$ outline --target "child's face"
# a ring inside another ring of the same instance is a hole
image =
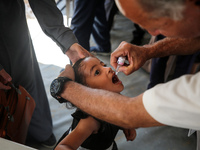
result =
[[[103,89],[119,93],[120,92],[124,89],[124,87],[122,83],[115,74],[115,73],[110,67],[106,67],[106,65],[98,59],[94,57],[89,57],[85,59],[80,63],[84,66],[82,66],[81,71],[83,71],[83,73],[85,77],[86,84],[90,87],[94,88]]]

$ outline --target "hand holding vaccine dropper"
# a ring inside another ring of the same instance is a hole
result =
[[[126,59],[126,57],[122,56],[121,55],[118,59],[117,63],[118,63],[116,70],[116,75],[117,75],[119,71],[118,71],[121,66],[123,66]]]

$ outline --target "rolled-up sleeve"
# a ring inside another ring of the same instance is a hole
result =
[[[163,124],[178,127],[200,130],[200,72],[193,75],[185,75],[177,79],[164,84],[160,84],[151,89],[148,90],[144,93],[143,98],[143,102],[144,106],[147,111],[154,119]]]
[[[56,42],[58,46],[62,49],[63,53],[64,53],[69,49],[71,45],[78,42],[76,38],[71,29],[64,26],[63,21],[63,16],[60,11],[57,7],[55,1],[56,0],[29,0],[30,5],[44,33],[50,37],[50,38]]]

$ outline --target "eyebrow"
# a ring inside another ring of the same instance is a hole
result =
[[[101,66],[102,65],[104,65],[106,64],[102,61],[100,61]]]

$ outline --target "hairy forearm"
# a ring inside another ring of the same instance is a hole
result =
[[[154,120],[146,111],[143,105],[142,100],[142,95],[139,96],[135,98],[131,98],[115,93],[103,90],[98,89],[94,89],[83,86],[74,82],[69,82],[65,85],[65,89],[61,95],[64,98],[68,100],[74,104],[76,106],[95,117],[110,123],[120,126],[124,128],[128,128],[147,127],[151,126],[162,125],[161,124]]]
[[[172,55],[188,55],[193,54],[198,51],[200,51],[200,37],[191,39],[171,38],[166,38],[157,42],[152,45],[146,45],[147,50],[146,52],[148,59],[158,57],[162,57]]]

